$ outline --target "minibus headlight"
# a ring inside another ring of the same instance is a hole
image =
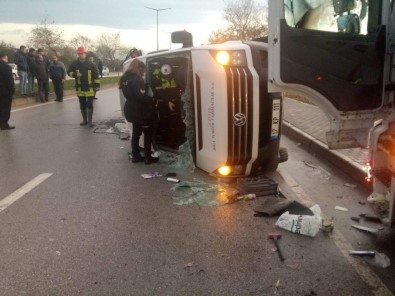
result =
[[[246,55],[244,50],[236,50],[234,51],[216,51],[212,53],[218,63],[224,66],[247,66],[247,64]]]
[[[231,167],[227,166],[223,166],[219,168],[218,171],[220,175],[224,176],[228,176],[231,172]]]
[[[219,51],[216,55],[216,61],[222,65],[228,65],[230,58],[229,54],[227,53],[229,52],[223,51]]]
[[[236,165],[230,166],[224,165],[226,166],[222,166],[212,173],[216,176],[227,177],[234,177],[242,175],[244,173],[244,169],[242,165]]]

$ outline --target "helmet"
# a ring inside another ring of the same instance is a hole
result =
[[[81,46],[79,48],[78,46],[77,53],[77,54],[82,53],[86,53],[86,51],[85,47]]]

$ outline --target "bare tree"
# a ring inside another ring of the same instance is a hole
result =
[[[105,62],[106,62],[114,71],[116,66],[115,64],[117,53],[122,47],[120,39],[120,32],[116,32],[118,33],[110,34],[102,34],[102,35],[98,37],[96,45],[96,51],[99,57]]]
[[[48,23],[47,18],[46,18],[40,23],[42,24],[37,25],[31,30],[29,38],[29,43],[36,47],[51,51],[55,54],[58,54],[58,50],[63,47],[65,42],[63,37],[65,33],[59,27],[54,24],[54,22]]]
[[[92,51],[94,50],[94,42],[88,37],[84,35],[78,34],[76,36],[72,38],[69,42],[72,47],[74,48],[78,48],[79,46],[83,46]]]
[[[212,33],[212,34],[209,38],[209,43],[218,43],[230,40],[249,40],[267,35],[268,30],[266,10],[264,6],[257,3],[253,0],[232,0],[234,1],[228,2],[223,14],[224,21],[227,21],[227,26]]]

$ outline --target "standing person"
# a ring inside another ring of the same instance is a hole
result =
[[[34,94],[34,69],[33,71],[34,67],[35,51],[37,51],[33,48],[29,48],[29,50],[27,54],[27,61],[29,68],[27,75],[27,91],[29,96],[33,96]]]
[[[27,49],[25,45],[21,45],[19,51],[16,52],[14,56],[14,62],[17,66],[18,68],[19,84],[19,92],[20,96],[27,96],[26,88],[27,84],[27,76],[29,69],[26,53]]]
[[[144,160],[147,165],[158,161],[160,159],[151,156],[151,141],[155,110],[153,97],[148,94],[148,90],[145,85],[143,78],[145,70],[145,64],[137,59],[134,59],[131,63],[127,71],[121,76],[119,83],[119,87],[122,91],[126,99],[124,110],[125,116],[127,121],[133,123],[133,129],[131,142],[132,150],[132,162],[139,162]],[[143,132],[144,134],[144,149],[145,159],[140,155],[139,148],[139,139]]]
[[[63,85],[66,78],[66,69],[64,65],[61,61],[59,61],[58,57],[55,53],[52,57],[52,62],[50,66],[49,67],[49,75],[52,81],[54,88],[56,96],[56,97],[55,101],[59,102],[63,102]]]
[[[49,68],[49,67],[51,63],[49,59],[42,48],[40,48],[37,50],[37,54],[38,54],[42,55],[44,64],[48,72]]]
[[[75,84],[77,95],[79,99],[80,107],[83,120],[80,124],[81,126],[89,124],[90,128],[94,125],[92,124],[93,108],[93,101],[95,94],[95,92],[100,90],[100,81],[97,68],[93,63],[89,62],[86,58],[86,49],[82,46],[77,49],[78,59],[71,64],[68,70],[68,76],[75,78]]]
[[[39,96],[41,102],[48,102],[49,92],[49,77],[47,67],[45,64],[43,56],[40,54],[36,54],[35,62],[34,67],[34,74],[37,79]]]
[[[8,64],[8,56],[4,52],[0,52],[0,130],[8,130],[16,128],[8,124],[10,117],[11,111],[12,97],[14,93],[15,89],[14,81],[11,68]]]
[[[103,62],[99,59],[97,67],[98,67],[99,74],[102,79],[103,77]]]

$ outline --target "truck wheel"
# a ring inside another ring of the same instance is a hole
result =
[[[282,147],[280,147],[279,152],[279,163],[280,163],[284,162],[288,160],[288,152],[286,148]]]

